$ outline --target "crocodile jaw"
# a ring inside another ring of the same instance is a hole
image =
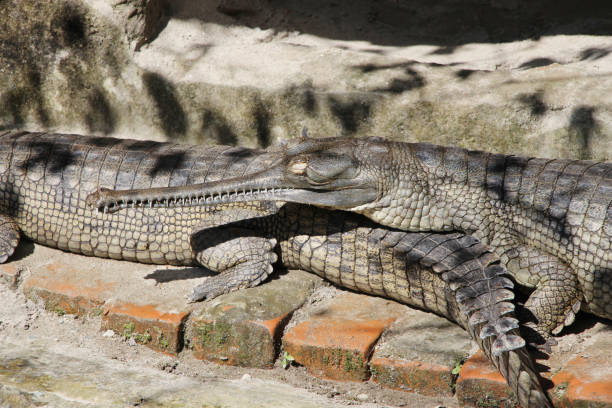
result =
[[[154,208],[165,207],[210,206],[240,202],[261,201],[279,201],[313,205],[336,209],[350,210],[376,201],[379,195],[377,189],[358,182],[347,180],[339,180],[327,186],[310,186],[298,179],[293,180],[284,176],[281,168],[277,167],[253,175],[188,186],[157,188],[138,190],[115,190],[101,189],[91,194],[87,199],[87,203],[104,212],[115,212],[125,208],[144,207]]]
[[[336,209],[351,210],[370,203],[378,199],[378,195],[377,191],[371,189],[354,187],[356,188],[332,191],[327,191],[300,189],[285,189],[264,195],[266,198],[259,200],[265,200],[284,201],[318,206]]]

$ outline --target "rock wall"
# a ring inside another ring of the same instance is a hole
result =
[[[371,1],[223,0],[69,0],[0,0],[0,129],[13,128],[99,134],[198,143],[221,143],[265,146],[299,134],[305,125],[313,136],[354,135],[377,135],[399,140],[433,142],[508,153],[554,157],[612,160],[612,13],[604,2],[540,2],[528,9],[511,0],[426,2],[401,0]]]

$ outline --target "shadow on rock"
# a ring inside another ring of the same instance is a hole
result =
[[[152,279],[159,283],[165,283],[178,280],[186,280],[213,276],[218,274],[203,267],[189,267],[187,268],[159,269],[145,276],[145,279]]]
[[[90,132],[106,134],[110,134],[115,130],[116,124],[116,114],[103,90],[99,89],[94,89],[87,99],[89,109],[85,116],[86,123]]]
[[[594,118],[595,108],[590,106],[580,106],[573,109],[570,119],[569,129],[575,133],[576,141],[578,143],[580,152],[579,157],[580,159],[587,160],[591,158],[592,152],[591,146],[593,137],[594,137],[598,126],[596,119]]]
[[[339,98],[330,95],[328,98],[329,107],[334,116],[339,120],[344,132],[350,134],[355,133],[362,124],[368,121],[371,114],[372,102],[365,100],[355,100],[343,101]]]
[[[517,100],[529,109],[532,115],[537,116],[541,116],[545,114],[548,108],[547,107],[543,100],[543,90],[539,90],[533,93],[527,93],[518,95]]]
[[[162,76],[156,73],[150,72],[143,73],[143,81],[150,97],[152,98],[157,111],[161,127],[167,137],[172,138],[180,137],[185,135],[187,130],[187,119],[186,114],[180,103],[174,86]]]
[[[545,35],[610,35],[612,31],[612,11],[607,0],[590,0],[579,2],[570,0],[533,2],[526,8],[514,1],[482,1],[460,2],[449,0],[438,1],[434,7],[426,0],[407,1],[385,0],[374,2],[366,0],[313,1],[281,0],[230,2],[216,2],[216,6],[195,6],[193,0],[176,0],[171,3],[173,17],[187,20],[195,18],[207,22],[229,25],[239,24],[282,32],[300,32],[320,37],[340,40],[361,41],[375,45],[407,46],[419,44],[440,46],[434,53],[441,54],[452,54],[461,45],[479,42],[493,43],[518,41],[527,39],[536,40]]]
[[[238,142],[238,138],[236,134],[233,130],[229,122],[225,119],[221,113],[211,109],[204,109],[202,113],[202,123],[201,132],[204,137],[209,140],[213,140],[220,144],[235,146]]]

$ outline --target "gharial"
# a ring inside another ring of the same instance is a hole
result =
[[[580,309],[608,319],[612,317],[612,163],[580,160],[529,158],[420,143],[393,142],[380,138],[355,139],[339,137],[299,140],[286,148],[270,168],[244,176],[178,188],[124,192],[106,199],[136,196],[141,202],[155,205],[168,194],[177,197],[194,197],[198,205],[265,200],[294,202],[360,213],[382,225],[408,231],[462,231],[491,246],[517,282],[524,287],[534,288],[525,305],[533,338],[555,343],[550,336],[571,323]]]
[[[487,248],[474,238],[460,234],[407,233],[378,226],[358,215],[293,204],[281,205],[273,202],[205,207],[176,208],[186,200],[168,199],[169,208],[130,208],[120,212],[100,211],[93,205],[99,188],[124,189],[185,186],[266,169],[278,159],[278,153],[222,146],[211,147],[71,135],[18,132],[4,132],[0,137],[0,259],[6,261],[18,243],[20,233],[41,244],[83,254],[150,263],[185,265],[199,264],[221,273],[208,279],[194,291],[193,299],[210,298],[231,290],[256,285],[267,277],[278,254],[285,266],[314,272],[340,285],[363,292],[382,295],[435,312],[454,320],[466,328],[508,380],[524,407],[551,406],[540,385],[530,357],[520,336],[512,302],[513,286],[505,270]]]

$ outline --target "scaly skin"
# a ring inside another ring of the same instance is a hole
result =
[[[17,245],[20,232],[39,243],[82,254],[151,263],[167,263],[181,265],[200,264],[221,273],[195,289],[192,300],[214,297],[229,291],[258,284],[269,274],[277,252],[285,266],[314,272],[340,285],[367,293],[382,295],[435,312],[454,320],[466,328],[508,380],[524,406],[551,406],[541,388],[531,360],[519,335],[511,299],[513,286],[488,250],[474,239],[458,234],[411,234],[379,227],[358,216],[293,205],[281,208],[273,203],[261,203],[204,207],[176,208],[177,200],[170,200],[169,208],[131,208],[119,213],[99,212],[87,204],[87,194],[101,188],[121,189],[188,185],[264,169],[277,159],[278,154],[238,148],[190,146],[55,134],[31,134],[20,132],[0,134],[0,231],[0,255],[5,261]]]
[[[363,217],[340,211],[329,211],[313,207],[287,203],[276,215],[241,222],[280,239],[280,260],[288,267],[306,269],[341,286],[363,293],[381,296],[437,313],[458,323],[469,332],[506,379],[523,407],[552,407],[540,385],[537,374],[518,329],[518,322],[514,316],[513,285],[506,270],[488,248],[474,238],[458,233],[439,234],[435,233],[407,233],[380,227]]]
[[[524,158],[427,144],[393,142],[378,138],[362,139],[332,138],[303,140],[287,148],[270,169],[226,180],[181,188],[150,191],[148,195],[140,191],[122,192],[120,196],[101,191],[98,205],[122,205],[116,198],[134,195],[153,204],[167,193],[202,197],[205,205],[221,202],[245,202],[255,200],[277,200],[308,204],[360,213],[383,225],[408,231],[461,231],[474,236],[492,247],[518,283],[535,289],[525,305],[532,321],[530,326],[545,339],[571,323],[580,308],[601,317],[612,319],[612,164],[577,160]]]

